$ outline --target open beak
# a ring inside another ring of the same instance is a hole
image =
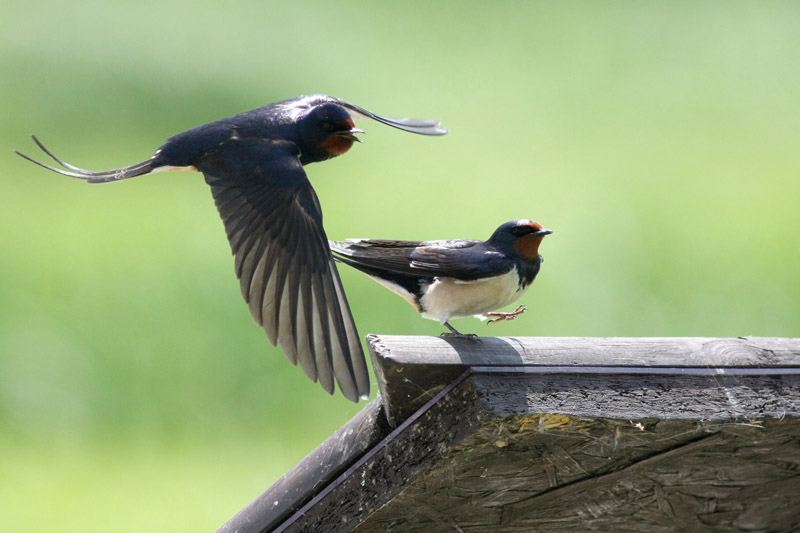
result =
[[[355,136],[355,134],[360,133],[362,134],[366,132],[362,130],[354,127],[349,130],[343,131],[336,133],[336,135],[343,137],[352,141],[358,142],[360,143],[364,141]]]

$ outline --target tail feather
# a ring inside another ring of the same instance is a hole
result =
[[[362,264],[352,256],[353,252],[349,247],[347,241],[342,242],[329,240],[328,245],[331,250],[334,261],[340,263],[344,264],[363,272],[371,275],[374,273],[374,269]]]
[[[32,135],[32,138],[42,151],[67,170],[63,170],[46,164],[16,150],[14,152],[25,159],[42,167],[62,175],[83,179],[90,183],[100,183],[117,181],[147,174],[156,170],[155,162],[157,155],[147,160],[136,164],[121,168],[102,171],[91,171],[80,168],[70,164],[62,160],[56,156],[40,142],[36,136]]]

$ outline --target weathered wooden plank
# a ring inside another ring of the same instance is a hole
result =
[[[799,473],[800,457],[800,376],[787,376],[759,390],[764,401],[753,414],[766,414],[785,395],[794,395],[784,419],[704,421],[691,419],[666,420],[644,415],[663,414],[665,405],[703,402],[713,391],[713,377],[695,377],[708,383],[683,388],[681,376],[610,376],[601,395],[602,382],[597,381],[576,415],[536,413],[531,410],[547,407],[547,399],[577,385],[560,381],[574,376],[555,376],[539,388],[537,375],[470,375],[408,419],[283,525],[281,531],[428,531],[571,531],[588,529],[639,531],[723,527],[746,522],[757,531],[794,523],[800,515]],[[658,389],[659,395],[638,400],[644,418],[606,418],[584,415],[581,409],[594,402],[598,411],[620,405],[612,391],[620,391],[623,397],[636,397],[635,390]],[[542,390],[541,403],[524,402],[524,409],[487,392],[504,379],[523,379],[510,389]],[[779,513],[765,507],[766,499],[751,496],[776,484],[790,493],[776,502],[799,511]],[[748,502],[766,512],[758,519]],[[707,471],[690,472],[710,460]],[[549,498],[554,491],[564,491],[565,498]],[[625,521],[634,514],[640,522]],[[530,503],[544,497],[542,505]],[[573,493],[569,487],[585,488]]]
[[[484,366],[504,366],[545,365],[692,367],[800,367],[800,339],[756,337],[718,338],[688,337],[647,338],[541,337],[482,337],[477,341],[441,337],[378,335],[369,335],[367,339],[371,349],[382,359],[397,364]]]
[[[370,516],[356,529],[359,533],[377,531],[556,531],[731,531],[745,529],[756,531],[788,531],[800,527],[800,418],[796,415],[742,424],[730,421],[700,422],[693,420],[635,420],[527,414],[498,417],[482,412],[482,425],[454,446],[423,475],[407,481],[403,490]],[[474,375],[464,386],[474,386]]]
[[[251,533],[271,531],[309,500],[319,491],[389,433],[389,429],[380,400],[371,402],[351,420],[335,432],[302,461],[296,465],[264,492],[218,529],[220,533]]]
[[[503,413],[542,413],[605,418],[642,419],[739,420],[758,419],[767,417],[780,418],[788,413],[800,416],[800,374],[761,376],[603,375],[544,374],[476,374],[473,379],[480,397],[491,411]]]
[[[800,525],[800,476],[796,469],[800,461],[800,425],[796,419],[789,422],[769,421],[763,425],[749,427],[749,436],[740,431],[728,432],[723,425],[716,433],[634,463],[627,467],[602,475],[590,477],[506,507],[502,523],[510,530],[529,530],[533,528],[556,531],[570,531],[577,527],[588,529],[654,531],[695,530],[793,530]],[[768,511],[759,517],[759,511]]]
[[[800,369],[800,339],[772,338],[559,338],[550,337],[482,338],[478,341],[435,337],[381,336],[369,335],[367,339],[381,395],[385,398],[388,420],[393,426],[403,420],[467,368],[514,367],[508,371],[516,374],[526,367],[528,371],[553,374],[568,372],[613,373],[696,373],[717,374],[755,372],[760,369],[767,373],[781,369]]]
[[[452,531],[557,531],[598,530],[661,532],[674,530],[757,531],[800,529],[800,339],[484,339],[477,343],[463,340],[370,336],[370,346],[381,390],[394,424],[380,416],[381,403],[375,402],[328,441],[227,524],[222,531]]]
[[[297,532],[327,532],[350,531],[374,511],[384,505],[411,480],[415,479],[437,462],[453,443],[459,441],[479,424],[478,406],[470,389],[461,387],[463,380],[454,383],[435,397],[414,415],[398,427],[308,503],[280,525],[276,531]]]

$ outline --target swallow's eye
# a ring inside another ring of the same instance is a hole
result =
[[[328,121],[323,121],[322,124],[322,128],[326,131],[330,132],[334,130],[334,126],[332,122]]]
[[[515,226],[517,227],[513,227],[511,231],[513,235],[519,236],[523,235],[527,233],[528,233],[529,228],[526,226]]]

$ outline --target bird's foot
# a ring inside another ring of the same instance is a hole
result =
[[[449,332],[445,332],[440,335],[441,337],[450,338],[456,338],[469,340],[473,342],[479,342],[480,340],[477,334],[464,334],[459,332],[446,321],[442,324],[450,330]]]
[[[440,337],[447,338],[452,338],[465,339],[474,342],[479,342],[481,340],[477,334],[463,334],[459,332],[444,332],[440,334]]]
[[[508,313],[497,313],[493,312],[484,314],[485,317],[490,318],[486,324],[490,324],[501,321],[506,321],[515,319],[519,315],[525,312],[527,309],[524,305],[520,305],[515,311]]]

